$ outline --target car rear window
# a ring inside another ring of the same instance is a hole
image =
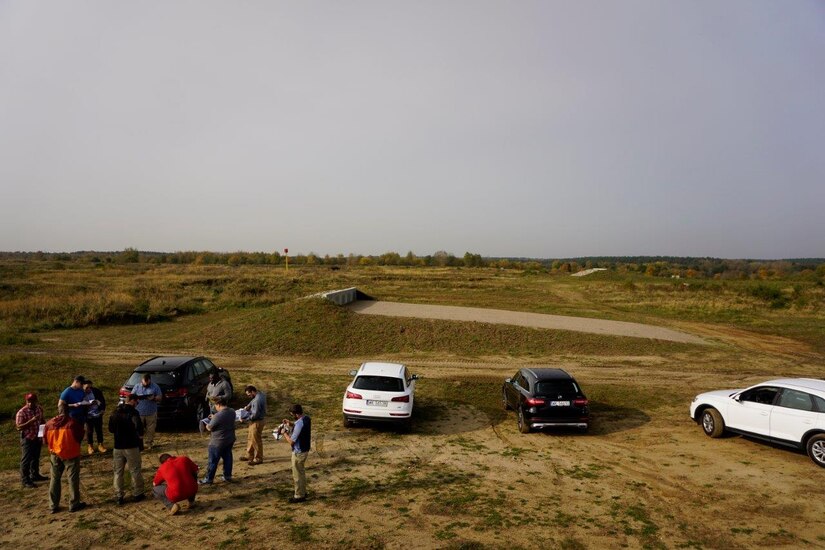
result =
[[[578,387],[576,385],[572,380],[549,380],[545,381],[538,381],[536,384],[535,395],[550,395],[554,394],[569,395],[574,395],[579,393]]]
[[[164,372],[155,372],[149,373],[151,377],[151,381],[161,386],[174,386],[178,384],[179,371],[166,371]],[[134,386],[140,383],[142,379],[142,376],[146,373],[138,372],[134,372],[127,381],[126,385]]]
[[[363,375],[357,377],[354,382],[353,388],[357,389],[378,391],[397,392],[402,392],[404,389],[402,379],[393,377],[377,376]]]

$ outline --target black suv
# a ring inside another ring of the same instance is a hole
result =
[[[571,427],[586,431],[590,423],[588,400],[574,378],[563,369],[543,368],[521,368],[513,378],[506,379],[503,384],[502,397],[505,410],[515,409],[517,416],[518,428],[521,433],[528,433],[533,429],[549,427]]]
[[[198,421],[208,415],[209,409],[206,400],[206,389],[209,382],[209,375],[214,372],[218,373],[223,370],[218,368],[208,358],[187,356],[160,356],[149,359],[138,366],[120,390],[121,402],[125,399],[135,386],[141,383],[142,375],[149,373],[153,382],[159,386],[163,394],[158,409],[158,421],[174,420],[197,426]]]

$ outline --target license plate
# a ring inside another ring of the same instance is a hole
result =
[[[367,406],[371,406],[386,407],[388,406],[388,401],[384,400],[367,400],[366,403]]]
[[[570,401],[550,401],[550,406],[561,406],[565,407],[570,406]]]

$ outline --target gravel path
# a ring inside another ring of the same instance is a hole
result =
[[[451,320],[513,325],[547,329],[566,330],[590,333],[645,338],[695,344],[706,344],[705,340],[690,334],[666,328],[637,323],[597,319],[479,308],[415,304],[374,301],[356,301],[346,307],[357,313],[388,316]]]

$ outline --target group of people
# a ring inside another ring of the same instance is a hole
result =
[[[16,425],[21,441],[21,481],[24,487],[34,488],[36,482],[49,480],[49,499],[51,513],[60,511],[62,473],[67,472],[69,490],[70,512],[76,512],[88,506],[80,498],[80,466],[81,446],[85,436],[88,454],[108,452],[103,443],[103,413],[107,405],[102,392],[83,376],[76,376],[59,397],[57,415],[46,422],[43,409],[35,393],[25,394],[25,405],[16,414]],[[266,413],[266,396],[254,386],[247,385],[244,392],[251,401],[238,413],[230,407],[231,386],[209,387],[210,414],[205,421],[205,428],[210,434],[205,475],[199,479],[199,467],[188,457],[164,453],[159,456],[160,465],[153,479],[153,495],[164,503],[170,514],[178,514],[182,501],[194,505],[199,485],[212,485],[219,463],[223,463],[223,481],[231,482],[232,478],[236,423],[249,425],[245,460],[252,466],[263,462],[263,430]],[[124,473],[128,465],[132,481],[133,502],[139,502],[145,499],[141,452],[152,448],[157,418],[157,409],[163,393],[147,374],[111,413],[108,423],[108,431],[113,434],[113,481],[116,504],[125,504]],[[303,502],[307,499],[305,464],[310,449],[311,420],[299,403],[289,409],[292,419],[285,419],[283,424],[290,427],[282,435],[291,446],[294,493],[289,502]],[[44,441],[49,451],[51,470],[50,479],[40,473],[40,455]],[[221,385],[221,380],[215,379],[215,386]]]

